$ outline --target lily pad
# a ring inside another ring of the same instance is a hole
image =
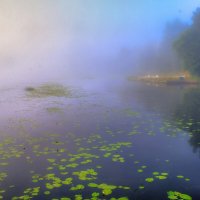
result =
[[[150,183],[151,182],[155,181],[154,180],[154,178],[146,178],[145,181]]]

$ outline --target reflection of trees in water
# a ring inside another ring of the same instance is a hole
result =
[[[135,105],[142,105],[147,111],[154,112],[158,112],[165,122],[166,120],[174,126],[191,133],[191,137],[189,142],[193,147],[194,152],[199,152],[200,156],[200,89],[193,86],[182,87],[170,86],[160,86],[156,87],[155,85],[151,85],[139,84],[134,83],[122,88],[122,93],[121,98],[123,98],[123,101],[127,102],[131,104],[133,101],[140,102]]]
[[[190,144],[194,147],[193,148],[194,153],[198,152],[200,157],[200,134],[193,134],[193,135],[190,140],[190,142],[189,140]]]
[[[177,109],[175,113],[175,117],[181,122],[181,128],[191,133],[191,137],[189,141],[189,142],[193,147],[194,152],[199,152],[200,155],[200,88],[194,88],[190,90],[184,95],[183,101]]]
[[[146,110],[151,111],[159,112],[162,116],[166,116],[168,117],[173,114],[173,112],[178,105],[179,105],[182,100],[182,99],[185,89],[183,88],[172,86],[168,86],[162,85],[164,86],[149,85],[142,83],[140,83],[134,82],[129,85],[124,88],[123,88],[121,97],[123,98],[123,102],[124,101],[132,103],[134,99],[138,104],[138,105],[142,105]]]

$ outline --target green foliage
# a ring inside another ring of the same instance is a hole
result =
[[[184,68],[192,73],[192,74],[200,76],[200,57],[199,55],[200,49],[200,9],[199,7],[194,13],[193,18],[193,22],[191,26],[185,31],[181,34],[179,38],[175,41],[174,46],[174,47],[178,54],[182,62]]]

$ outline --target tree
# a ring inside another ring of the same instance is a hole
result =
[[[179,72],[181,70],[180,61],[173,47],[174,42],[180,34],[188,28],[188,25],[178,19],[173,19],[175,20],[166,23],[165,28],[163,31],[163,35],[161,41],[158,43],[152,43],[145,47],[140,53],[139,60],[138,60],[140,68],[150,73],[158,74],[173,73]]]
[[[182,62],[183,67],[187,70],[191,72],[192,74],[200,76],[200,8],[197,8],[193,15],[192,19],[192,23],[190,27],[184,31],[174,43],[174,47],[178,54]]]

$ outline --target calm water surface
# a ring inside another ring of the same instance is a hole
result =
[[[72,87],[75,95],[71,98],[58,97],[38,98],[29,98],[24,90],[27,84],[10,87],[1,87],[0,106],[1,111],[0,122],[0,136],[1,140],[0,147],[0,199],[37,199],[41,200],[58,199],[103,199],[160,200],[168,199],[167,191],[175,191],[189,195],[194,199],[200,200],[200,89],[192,87],[164,86],[152,86],[124,80],[91,80],[77,81],[60,81],[60,84]]]

